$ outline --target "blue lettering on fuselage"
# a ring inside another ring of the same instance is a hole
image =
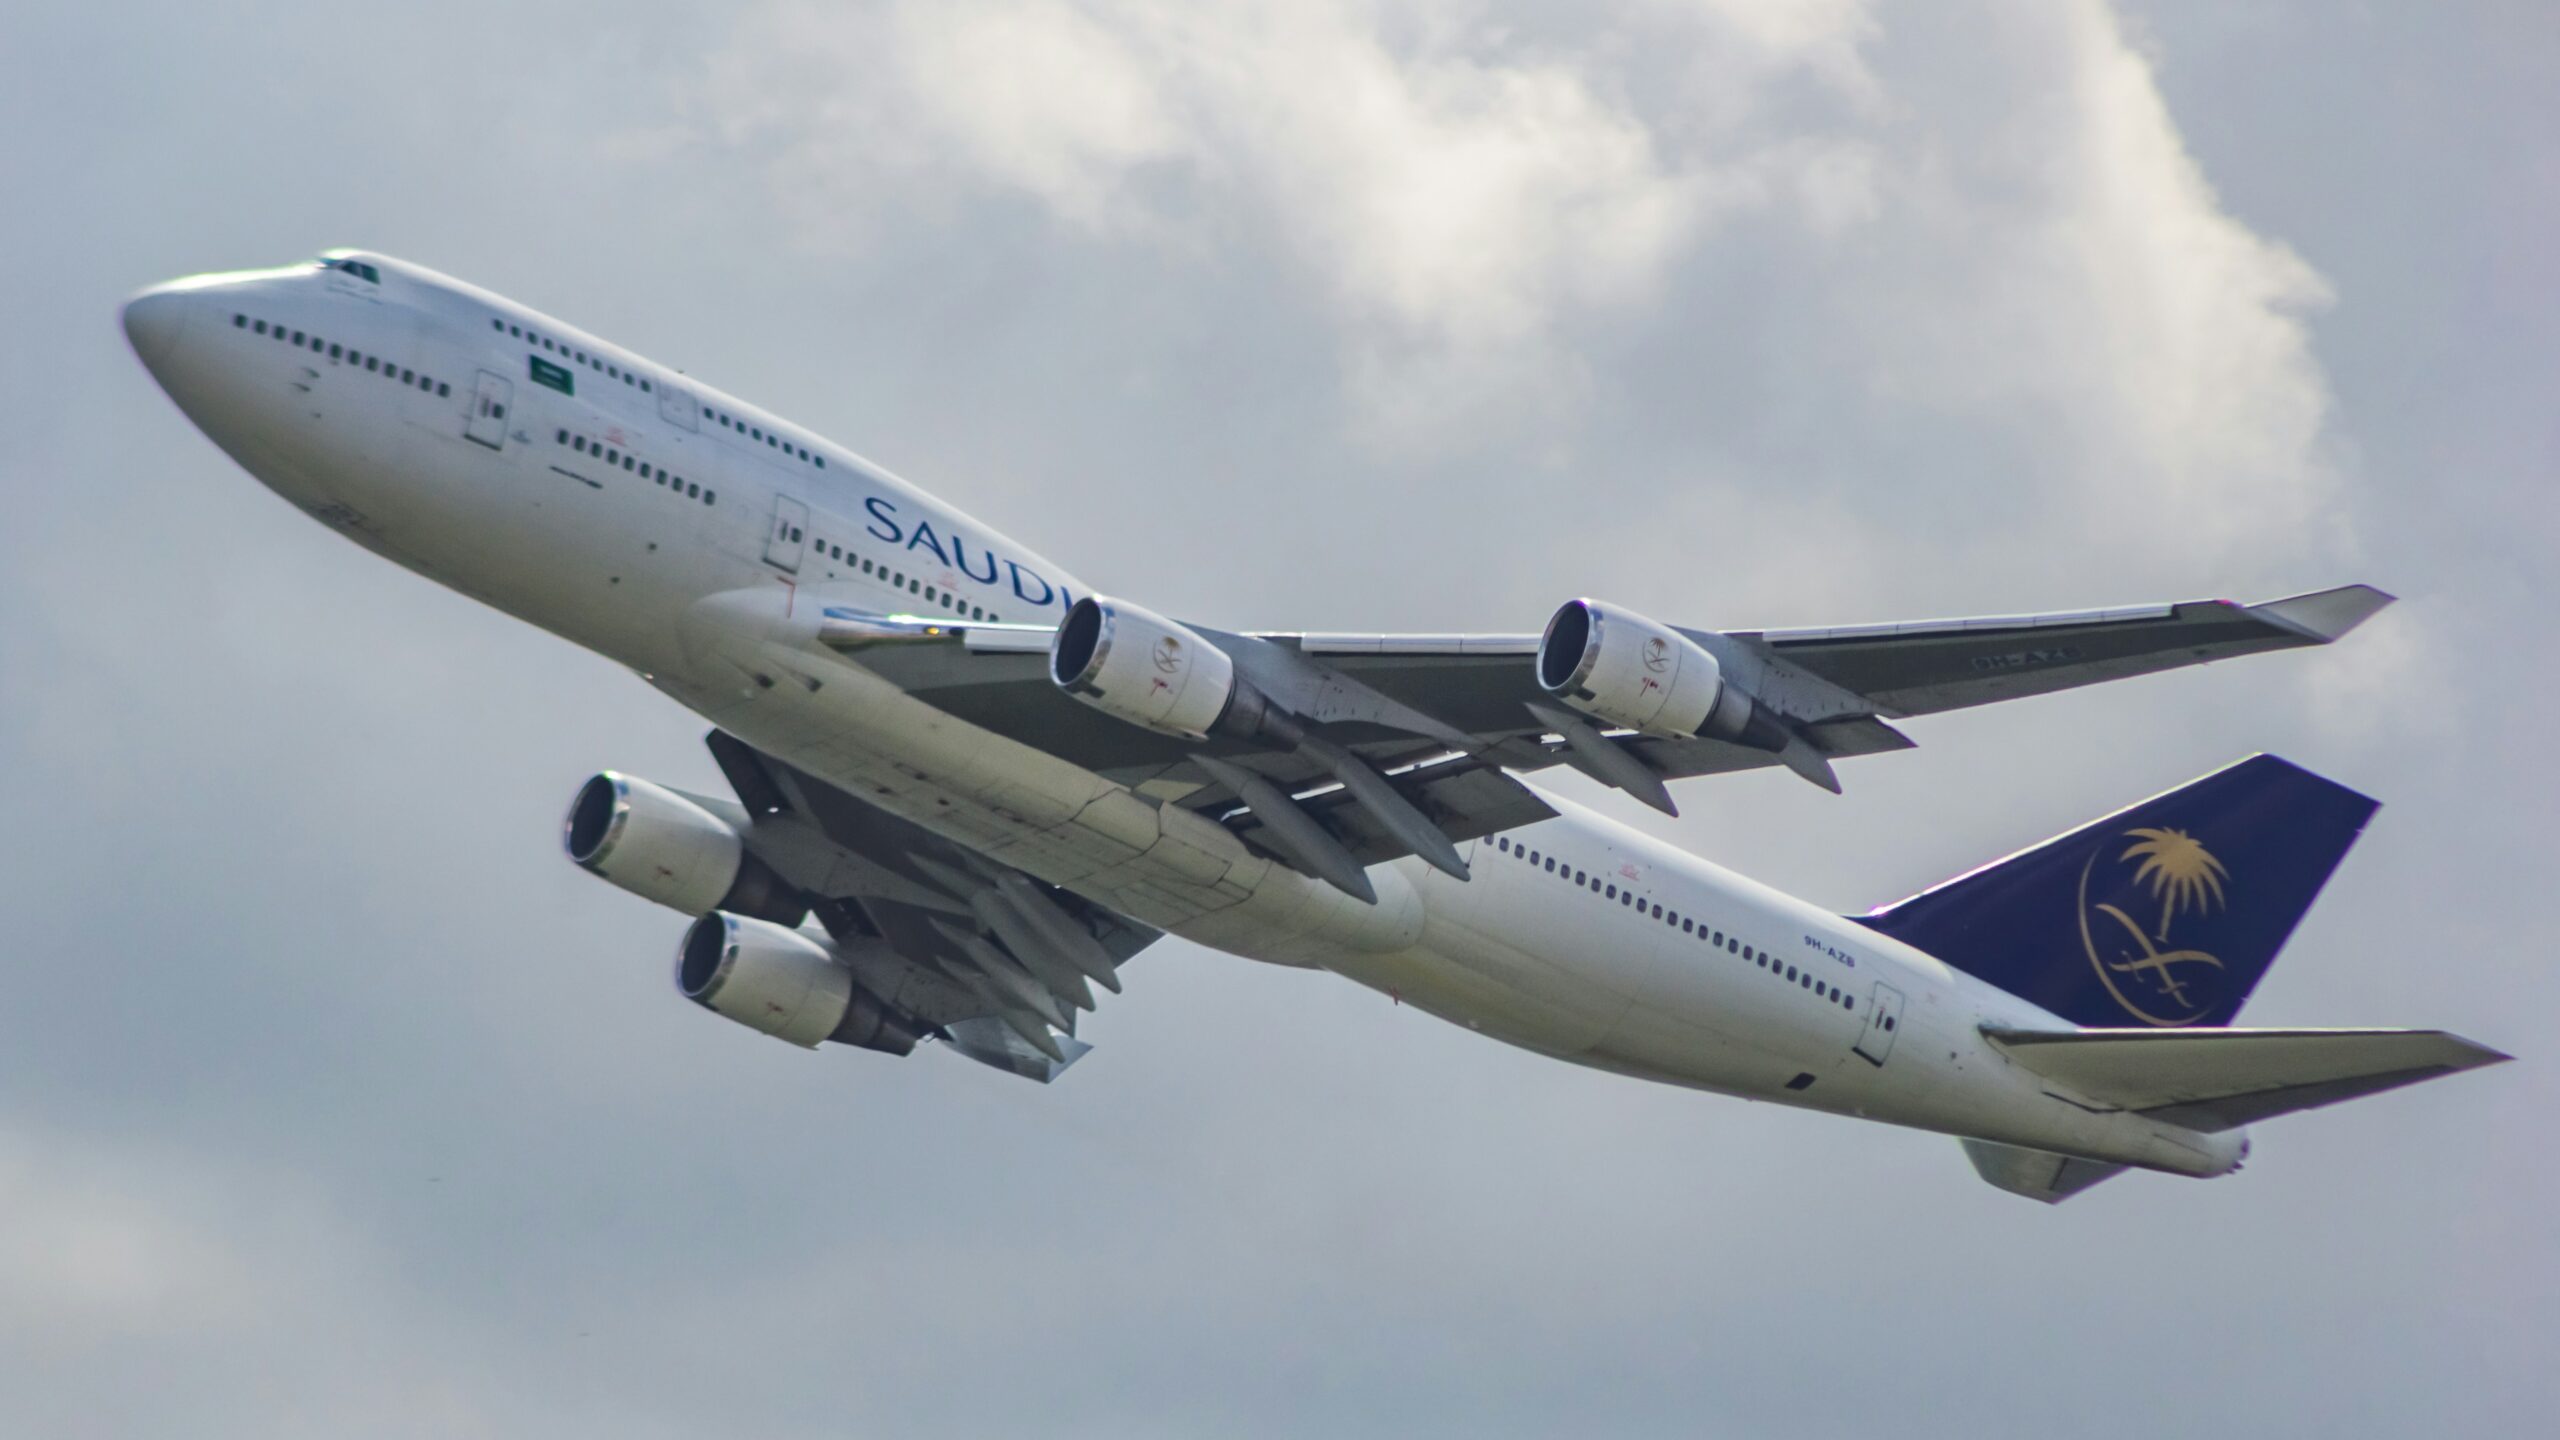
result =
[[[939,540],[929,521],[918,523],[906,542],[906,549],[926,548],[938,560],[947,565],[951,562],[942,549]]]
[[[864,498],[863,505],[871,517],[865,531],[886,544],[912,549],[923,548],[947,565],[954,565],[971,580],[983,584],[996,584],[1000,566],[1011,574],[1011,588],[1019,598],[1034,605],[1072,606],[1072,597],[1020,562],[997,556],[990,547],[983,550],[989,569],[982,575],[971,569],[966,560],[966,539],[955,532],[949,542],[949,554],[929,521],[919,521],[910,532],[898,520],[896,502],[877,495]]]
[[[1051,602],[1056,592],[1043,578],[1027,570],[1018,562],[1007,560],[1006,565],[1012,575],[1012,589],[1018,597],[1034,605],[1046,605]],[[1026,580],[1039,586],[1040,593],[1036,598],[1023,588]]]
[[[892,516],[895,509],[895,505],[882,497],[874,496],[864,500],[865,507],[875,518],[867,528],[867,532],[887,543],[895,545],[902,540],[903,534]]]
[[[986,575],[980,576],[967,565],[965,543],[962,537],[955,533],[951,542],[952,552],[956,566],[967,578],[985,584],[994,584],[998,575],[997,562],[991,550],[985,552],[989,567]]]

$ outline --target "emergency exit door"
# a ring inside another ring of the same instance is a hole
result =
[[[779,570],[795,574],[800,567],[806,543],[805,529],[808,513],[806,505],[788,496],[777,496],[771,529],[764,555],[765,560]]]
[[[466,426],[466,438],[494,450],[502,450],[507,432],[512,393],[511,381],[483,369],[478,374],[471,409]]]
[[[1897,1037],[1903,1006],[1903,993],[1889,985],[1880,982],[1875,984],[1867,1011],[1866,1024],[1854,1048],[1854,1052],[1878,1067],[1883,1067]]]

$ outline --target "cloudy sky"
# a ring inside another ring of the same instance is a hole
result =
[[[0,350],[0,754],[14,801],[0,844],[9,962],[0,1011],[0,1431],[13,1435],[1048,1435],[2509,1433],[2548,1424],[2560,1298],[2548,1021],[2560,1008],[2549,927],[2560,467],[2560,28],[2547,5],[2032,0],[1208,5],[1152,0],[530,7],[526,5],[22,5],[0,24],[0,231],[13,343]],[[1848,766],[1840,799],[1775,774],[1694,784],[1662,834],[1824,903],[1858,909],[2259,748],[2294,756],[2389,803],[2250,1010],[2255,1023],[2444,1025],[2522,1054],[2523,1064],[2265,1126],[2246,1174],[2206,1184],[2135,1175],[2051,1211],[1984,1187],[1951,1141],[1634,1084],[1492,1046],[1341,982],[1162,944],[1086,1030],[1100,1049],[1046,1091],[942,1055],[799,1054],[678,1002],[665,971],[681,921],[581,875],[557,856],[558,811],[598,765],[710,786],[697,723],[613,667],[357,552],[258,488],[185,424],[124,349],[113,307],[149,281],[370,245],[474,279],[812,424],[1146,604],[1229,627],[1524,629],[1579,592],[1701,625],[1804,624],[2380,583],[2406,599],[2346,645],[1914,725],[1922,750]]]

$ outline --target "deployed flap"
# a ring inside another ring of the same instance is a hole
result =
[[[1985,1035],[2023,1066],[2093,1102],[2138,1111],[2197,1130],[2217,1131],[2506,1060],[2512,1057],[2444,1031],[2383,1029],[2127,1030],[2032,1031],[1986,1028]]]
[[[1075,1011],[1094,1006],[1087,977],[1117,991],[1117,967],[1159,937],[1160,932],[1070,893],[1041,884],[717,730],[707,744],[747,810],[749,851],[798,890],[817,898],[814,914],[839,941],[869,935],[885,942],[908,973],[931,977],[922,985],[901,976],[858,977],[892,1003],[930,989],[939,1003],[914,1008],[923,1024],[971,1059],[1046,1082],[1088,1048],[1073,1038]]]
[[[2129,1167],[1966,1137],[1961,1143],[1981,1178],[1995,1187],[2049,1204],[2057,1203],[2121,1172]]]

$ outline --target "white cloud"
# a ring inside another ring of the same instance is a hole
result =
[[[695,98],[724,143],[760,157],[808,243],[857,245],[880,213],[940,212],[953,225],[999,223],[977,205],[1023,203],[1081,242],[1133,246],[1213,288],[1284,281],[1331,318],[1349,426],[1407,456],[1452,452],[1491,438],[1572,463],[1603,396],[1646,377],[1611,370],[1614,352],[1637,345],[1654,365],[1744,361],[1737,394],[1766,440],[1820,445],[1822,428],[1868,433],[1901,417],[1980,430],[2019,456],[2011,474],[1906,481],[1909,508],[2068,516],[2092,544],[2149,565],[2177,555],[2207,566],[2244,546],[2324,554],[2345,542],[2321,527],[2335,484],[2321,438],[2329,400],[2300,317],[2328,297],[2311,267],[2224,213],[2181,140],[2145,60],[2103,3],[1982,3],[1960,17],[1865,4],[1617,3],[1569,44],[1507,24],[1497,8],[1460,2],[1191,5],[1154,0],[950,0],[847,14],[788,0],[751,11]],[[1751,392],[1763,372],[1828,414],[1785,421],[1789,397]],[[1882,412],[1863,427],[1837,422],[1861,405]]]

